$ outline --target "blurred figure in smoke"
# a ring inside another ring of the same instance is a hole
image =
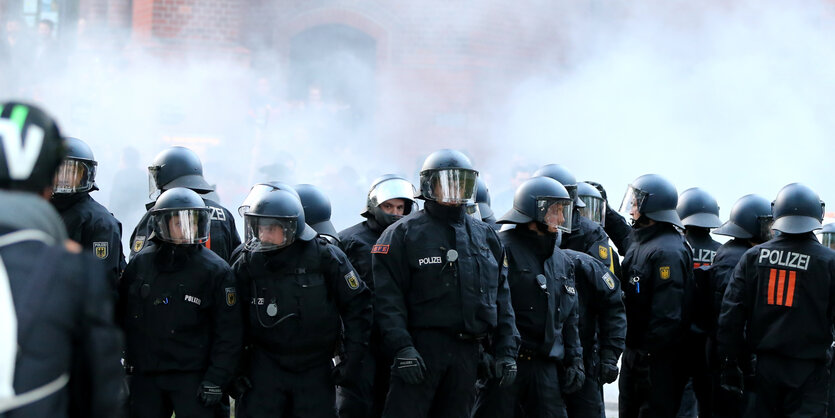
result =
[[[128,146],[122,149],[119,168],[113,178],[113,183],[119,186],[112,188],[110,195],[109,208],[117,218],[122,220],[124,225],[136,225],[144,213],[143,207],[148,201],[147,187],[147,172],[139,167],[140,154],[136,148]],[[127,246],[129,236],[125,236],[125,246]]]
[[[372,268],[372,249],[382,233],[387,227],[403,217],[412,213],[417,207],[413,197],[417,194],[413,185],[403,177],[391,174],[386,174],[375,180],[368,191],[365,209],[361,214],[366,220],[339,233],[340,246],[362,279],[373,292],[375,285]],[[337,403],[340,418],[381,417],[389,387],[391,356],[385,354],[382,345],[382,337],[376,322],[372,329],[371,338],[368,349],[363,351],[362,367],[355,376],[350,376],[339,389]]]
[[[523,162],[518,162],[513,164],[510,175],[509,185],[506,189],[502,190],[495,194],[491,195],[491,207],[494,213],[504,213],[511,209],[515,192],[521,184],[521,183],[530,178],[537,169],[536,165]]]
[[[25,93],[23,90],[26,84],[22,82],[26,74],[24,71],[31,71],[32,55],[32,43],[28,32],[29,28],[26,24],[15,18],[10,18],[5,23],[3,36],[0,40],[0,69],[4,69],[2,79],[5,85],[0,84],[7,93],[4,95],[19,95]]]
[[[52,202],[61,215],[71,239],[81,244],[84,251],[94,256],[104,265],[109,276],[115,286],[126,264],[121,242],[122,224],[103,206],[92,198],[89,193],[99,189],[95,182],[95,177],[98,164],[94,157],[92,150],[85,142],[75,138],[64,138],[68,152],[57,173],[53,190]]]

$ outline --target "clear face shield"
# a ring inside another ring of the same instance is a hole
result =
[[[159,170],[159,166],[149,166],[148,169],[149,194],[149,199],[155,200],[161,193],[161,191],[157,184],[156,178]]]
[[[648,193],[635,188],[631,185],[629,185],[622,201],[619,211],[623,216],[629,216],[634,221],[640,218],[640,211],[643,206],[643,204],[648,196]]]
[[[404,200],[404,209],[402,215],[408,215],[414,210],[414,197],[416,194],[414,187],[411,183],[403,179],[395,179],[397,178],[383,181],[374,186],[370,191],[368,195],[367,207],[370,208],[378,207],[383,203],[391,199],[400,199]]]
[[[256,184],[251,188],[249,193],[244,200],[242,204],[238,207],[238,211],[240,216],[244,217],[246,213],[252,205],[255,202],[265,195],[277,189],[271,185],[263,184]]]
[[[579,196],[580,200],[585,204],[585,208],[578,208],[580,215],[581,215],[603,226],[605,225],[606,202],[601,198],[593,196]]]
[[[175,209],[155,211],[153,214],[153,221],[156,226],[155,231],[157,235],[161,240],[175,244],[203,244],[208,241],[209,235],[211,210],[207,208],[205,209]]]
[[[425,198],[441,203],[455,205],[460,205],[470,202],[474,202],[477,186],[477,179],[478,175],[476,171],[463,169],[444,169],[442,170],[435,170],[421,175],[421,190]]]
[[[465,204],[465,213],[469,216],[480,221],[482,220],[482,218],[480,210],[478,204],[471,202],[469,202]]]
[[[96,161],[81,160],[69,158],[63,161],[59,166],[56,172],[53,190],[53,194],[65,194],[90,191],[93,187],[97,165]]]
[[[262,252],[274,250],[286,247],[292,244],[295,240],[297,230],[298,220],[296,217],[266,217],[246,214],[244,217],[245,241],[245,250],[255,252]]]
[[[556,232],[561,231],[570,234],[572,221],[573,201],[569,199],[550,197],[539,197],[536,202],[537,208],[536,221],[547,226],[550,232]]]
[[[823,232],[818,234],[818,237],[821,243],[831,249],[835,250],[835,232]]]
[[[760,231],[759,236],[764,242],[770,240],[774,237],[774,232],[772,228],[774,221],[773,216],[758,216],[758,222]]]

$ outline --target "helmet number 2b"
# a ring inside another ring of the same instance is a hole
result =
[[[13,180],[25,180],[29,178],[35,166],[42,147],[45,132],[41,127],[31,124],[28,128],[25,136],[26,140],[25,144],[23,143],[18,126],[14,122],[4,119],[0,119],[0,139],[2,143],[8,169],[9,177]]]

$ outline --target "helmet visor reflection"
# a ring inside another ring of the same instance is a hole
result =
[[[245,250],[255,252],[261,252],[275,250],[288,246],[294,242],[296,236],[298,221],[297,217],[269,217],[246,214],[244,217],[245,239]]]
[[[57,194],[82,192],[91,190],[93,186],[96,169],[96,163],[91,161],[78,160],[74,159],[65,159],[59,166],[55,176],[53,192]]]
[[[571,231],[573,203],[570,199],[550,197],[539,197],[536,202],[537,206],[536,221],[545,225],[555,232],[561,230],[567,233]]]
[[[640,213],[644,203],[648,195],[647,193],[635,188],[631,185],[629,185],[622,201],[619,212],[624,216],[628,216],[635,221],[637,217],[635,215]]]
[[[373,208],[388,200],[397,198],[406,200],[407,206],[414,202],[414,198],[416,194],[414,186],[406,180],[394,178],[380,182],[371,189],[368,195],[368,207]]]
[[[835,233],[831,232],[823,232],[819,234],[819,238],[822,244],[825,246],[829,247],[831,249],[835,249]]]
[[[238,207],[238,211],[241,217],[245,216],[245,214],[254,203],[262,197],[272,191],[276,190],[276,188],[270,185],[264,184],[256,184],[251,188],[249,193],[244,200],[242,204]]]
[[[605,223],[606,202],[601,198],[593,196],[579,196],[585,205],[585,208],[578,208],[580,215],[581,215],[603,226]]]
[[[442,170],[432,171],[428,176],[424,175],[422,189],[427,194],[427,198],[441,203],[456,204],[460,205],[469,202],[474,202],[478,175],[476,171],[464,169],[444,169]]]
[[[210,224],[210,209],[204,209],[175,209],[155,211],[153,216],[156,227],[155,231],[159,238],[164,241],[176,244],[202,244],[208,241]]]
[[[759,232],[759,236],[764,242],[773,239],[774,235],[772,228],[775,219],[771,216],[758,216],[758,222],[760,230]]]

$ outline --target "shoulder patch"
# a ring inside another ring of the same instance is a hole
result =
[[[353,290],[357,290],[359,287],[359,282],[357,278],[356,273],[352,270],[344,276],[344,277],[349,288],[349,289]]]
[[[600,245],[598,247],[598,253],[601,259],[605,260],[608,259],[609,255],[609,250],[608,246]]]
[[[602,278],[607,287],[611,290],[614,290],[615,286],[615,283],[613,279],[609,273],[608,272],[604,274]]]
[[[660,277],[663,281],[670,278],[670,267],[668,266],[662,266],[659,269]]]
[[[375,244],[372,248],[371,253],[374,254],[388,254],[390,246],[389,245],[379,244]]]
[[[226,287],[225,290],[225,297],[227,306],[231,307],[235,305],[237,300],[236,293],[236,288],[234,287]]]
[[[106,241],[102,242],[93,242],[93,247],[95,256],[100,259],[107,259],[109,255],[109,242]]]
[[[146,236],[136,236],[133,243],[132,248],[134,252],[139,252],[144,246]]]

